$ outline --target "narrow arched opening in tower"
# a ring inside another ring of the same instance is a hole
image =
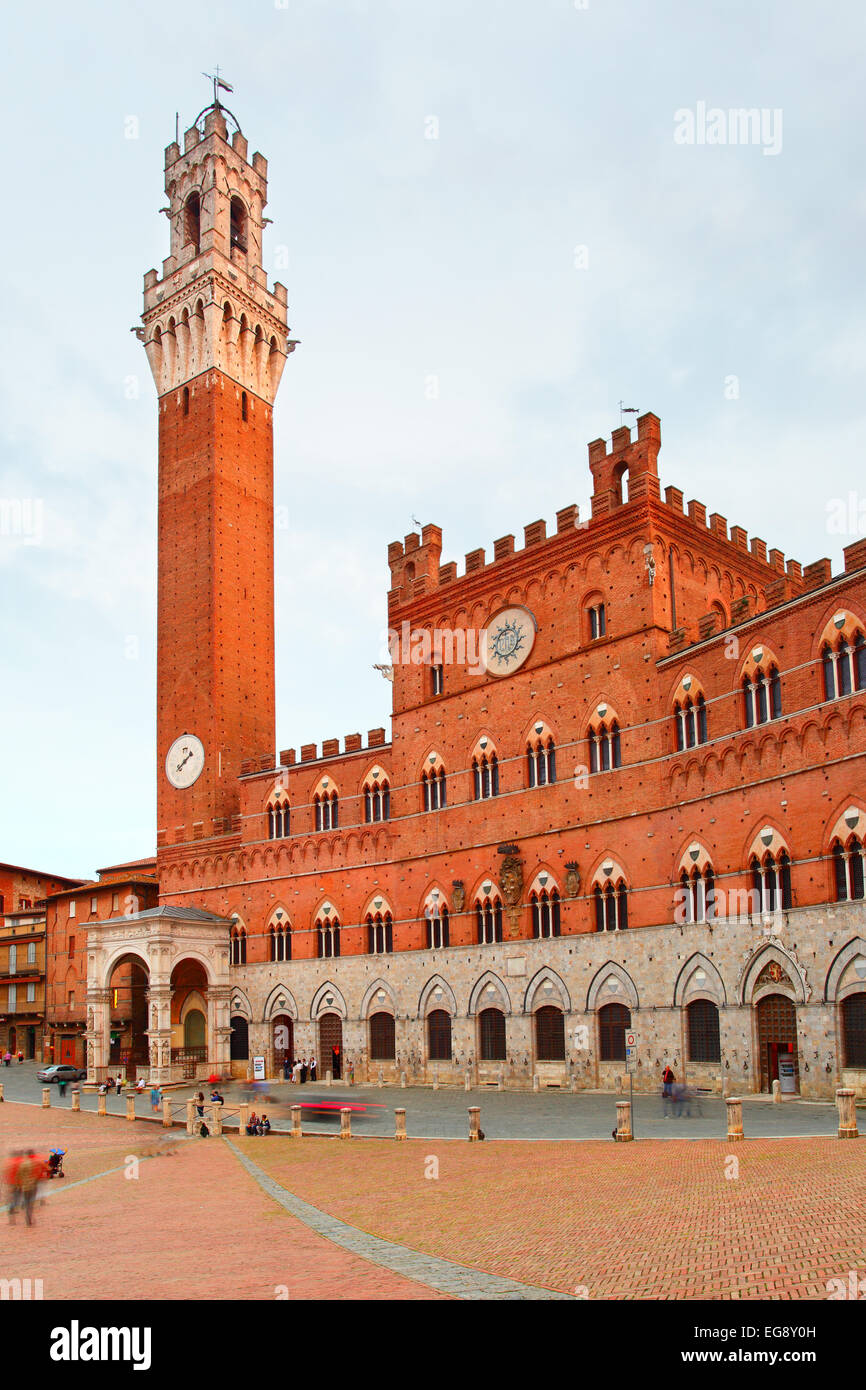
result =
[[[196,191],[188,196],[185,206],[185,244],[194,246],[196,255],[200,249],[201,215],[200,196]]]

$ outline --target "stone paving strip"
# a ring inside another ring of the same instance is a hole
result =
[[[458,1264],[440,1257],[426,1255],[367,1233],[325,1213],[287,1191],[253,1162],[229,1139],[224,1136],[224,1142],[264,1190],[289,1212],[319,1234],[373,1263],[421,1282],[439,1291],[460,1299],[484,1301],[513,1300],[574,1300],[568,1294],[525,1284]]]

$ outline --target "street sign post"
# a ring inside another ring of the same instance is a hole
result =
[[[637,1059],[637,1034],[628,1027],[625,1031],[626,1070],[629,1077],[629,1096],[631,1116],[632,1133],[634,1137],[635,1129],[633,1094],[633,1077]]]

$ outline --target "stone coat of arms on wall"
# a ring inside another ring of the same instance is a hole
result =
[[[509,923],[509,936],[516,937],[520,934],[520,912],[522,902],[524,879],[522,862],[516,845],[500,846],[500,852],[503,856],[500,880],[503,898],[508,909]]]
[[[459,914],[463,911],[465,904],[465,885],[463,880],[457,880],[452,882],[452,906],[454,913]]]
[[[569,897],[575,897],[579,894],[581,885],[581,879],[577,862],[575,861],[568,861],[565,866],[566,870],[565,883],[566,892]]]

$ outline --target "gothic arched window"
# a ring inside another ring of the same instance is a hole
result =
[[[378,912],[374,915],[368,913],[366,920],[368,941],[368,954],[384,954],[393,952],[393,940],[392,917],[391,912],[382,913]]]
[[[318,958],[340,957],[340,925],[338,917],[329,915],[318,918],[316,924],[318,940]]]
[[[527,758],[528,786],[532,788],[551,784],[556,781],[555,743],[551,735],[545,740],[541,735],[527,743]]]
[[[503,939],[503,918],[501,901],[498,895],[494,895],[493,900],[488,896],[476,900],[475,908],[477,940],[479,944],[490,944],[501,943]]]

